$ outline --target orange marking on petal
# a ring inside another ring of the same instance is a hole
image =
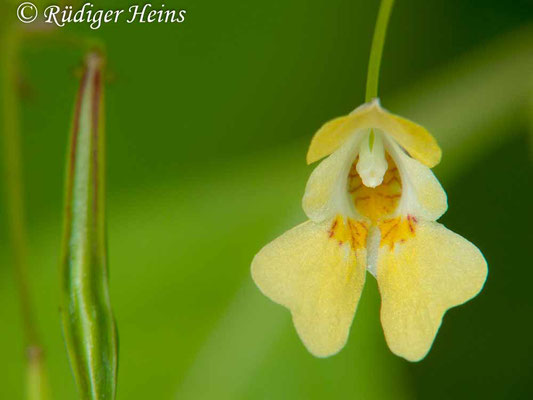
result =
[[[384,182],[385,185],[389,185],[393,182],[396,182],[401,185],[401,182],[398,176],[395,175],[387,181]],[[394,168],[394,171],[397,171],[397,168]]]
[[[337,219],[335,219],[333,223],[331,229],[330,227],[329,236],[330,238],[334,236],[335,230],[336,227],[338,223]]]
[[[408,215],[407,218],[398,217],[393,219],[386,220],[378,223],[378,226],[381,231],[382,235],[380,243],[380,247],[388,245],[392,251],[396,243],[403,243],[412,237],[414,237],[416,233],[416,227],[417,221],[415,217]]]
[[[349,191],[351,193],[355,192],[363,187],[364,186],[362,183],[357,186],[353,188],[350,188]]]
[[[382,239],[382,241],[387,238],[392,231],[398,226],[399,221],[396,221],[387,231],[383,236]]]
[[[354,251],[358,249],[366,247],[366,243],[368,231],[368,227],[366,223],[354,220],[350,218],[345,218],[339,215],[338,214],[335,218],[329,231],[329,237],[338,241],[339,246],[347,242]]]

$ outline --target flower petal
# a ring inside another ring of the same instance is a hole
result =
[[[361,130],[376,128],[383,131],[389,135],[412,156],[428,167],[432,167],[438,164],[441,158],[441,150],[433,136],[423,127],[413,122],[389,112],[380,106],[379,100],[375,99],[371,102],[363,104],[347,116],[336,118],[323,125],[313,137],[307,156],[307,162],[312,163],[330,154],[342,145],[349,136]]]
[[[397,210],[399,214],[416,216],[424,220],[436,220],[447,211],[447,197],[445,192],[440,183],[431,170],[420,162],[410,157],[393,141],[389,140],[386,144],[389,152],[399,169],[402,182],[402,197]]]
[[[331,222],[318,224],[309,221],[290,230],[263,248],[255,257],[252,263],[252,277],[262,292],[274,301],[290,309],[297,332],[308,350],[317,357],[325,357],[335,354],[345,345],[365,279],[365,264],[366,250],[362,247],[354,252],[348,243],[341,244],[329,231]]]
[[[307,163],[310,164],[330,154],[338,148],[350,133],[343,129],[342,128],[350,116],[341,116],[327,122],[316,132],[313,138],[307,154]]]
[[[450,308],[463,303],[477,295],[485,282],[487,273],[487,264],[481,252],[470,242],[435,222],[421,221],[415,227],[414,236],[391,249],[389,245],[381,245],[378,254],[377,278],[382,299],[381,320],[387,342],[390,348],[394,353],[411,361],[418,361],[425,357],[430,348],[442,321],[444,313]]]
[[[432,168],[440,162],[442,153],[441,150],[433,136],[423,127],[413,122],[399,116],[387,112],[383,110],[391,120],[389,129],[383,129],[391,136],[413,157],[428,167]]]
[[[313,171],[308,181],[302,202],[302,206],[307,216],[312,220],[316,222],[321,222],[334,216],[339,213],[343,215],[354,215],[355,212],[348,195],[348,176],[352,163],[356,156],[358,143],[362,137],[357,136],[350,139],[326,159],[321,162]]]
[[[340,147],[348,138],[359,130],[363,130],[372,128],[372,120],[373,110],[375,102],[366,103],[357,108],[348,115],[336,118],[327,122],[317,131],[312,139],[307,155],[307,163],[310,164],[332,153]]]

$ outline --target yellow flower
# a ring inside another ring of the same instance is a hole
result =
[[[359,107],[348,115],[326,123],[314,136],[307,157],[308,164],[327,156],[310,175],[303,200],[303,208],[310,220],[290,230],[263,248],[252,261],[252,275],[256,284],[266,296],[290,309],[296,330],[309,351],[316,356],[325,357],[335,354],[345,345],[364,283],[367,270],[377,279],[382,301],[381,320],[387,342],[392,352],[412,362],[424,358],[431,346],[446,310],[465,302],[479,293],[486,279],[487,265],[482,253],[470,242],[435,221],[447,210],[446,194],[430,169],[440,161],[441,151],[435,140],[423,127],[384,110],[377,99]]]

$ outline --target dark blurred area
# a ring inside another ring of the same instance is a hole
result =
[[[533,219],[531,204],[533,173],[531,162],[530,144],[525,132],[492,153],[486,155],[483,160],[448,187],[448,196],[451,207],[440,221],[466,237],[482,249],[489,265],[489,276],[481,295],[465,307],[449,310],[437,338],[439,343],[422,363],[409,365],[409,369],[415,379],[417,398],[449,399],[454,398],[471,398],[516,399],[527,398],[532,394],[531,381],[533,377],[533,346],[530,339],[531,320],[529,316],[533,314],[533,302],[530,298],[529,284],[533,279],[533,271],[529,268],[527,250],[533,239],[530,224]]]

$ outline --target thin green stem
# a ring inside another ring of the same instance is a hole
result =
[[[373,40],[370,55],[368,68],[365,101],[366,103],[377,97],[378,93],[379,73],[383,50],[388,24],[393,6],[395,0],[382,0],[379,11],[374,32]]]
[[[31,400],[41,400],[47,398],[47,388],[43,354],[36,326],[29,287],[29,273],[27,263],[27,244],[23,192],[23,181],[18,110],[17,81],[19,37],[19,32],[13,24],[8,24],[0,33],[0,48],[2,56],[0,70],[1,102],[4,160],[7,226],[12,250],[12,262],[19,299],[27,361],[27,398]]]

